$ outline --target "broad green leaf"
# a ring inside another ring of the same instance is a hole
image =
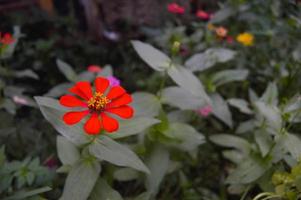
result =
[[[80,154],[79,151],[76,146],[65,138],[61,136],[57,136],[57,148],[58,156],[61,162],[65,165],[72,165],[76,163],[80,158]]]
[[[97,139],[89,146],[89,150],[91,154],[98,158],[98,159],[107,161],[118,166],[129,167],[146,173],[150,173],[148,169],[133,151],[132,151],[127,147],[123,145],[118,143],[106,136],[101,136],[101,137]]]
[[[53,97],[59,97],[65,94],[68,89],[72,87],[73,84],[71,83],[61,83],[63,84],[59,84],[49,90],[44,96]]]
[[[299,161],[301,158],[301,139],[295,135],[293,134],[288,133],[285,138],[285,146],[287,150],[296,161]]]
[[[120,181],[130,181],[138,178],[139,177],[139,173],[137,171],[130,168],[121,168],[123,169],[119,169],[115,171],[113,177],[114,175],[114,179]]]
[[[177,140],[180,142],[173,143],[169,143],[169,145],[182,150],[187,151],[191,151],[195,149],[201,144],[205,143],[205,139],[203,135],[195,130],[195,128],[187,124],[181,123],[171,123],[168,128],[168,129],[164,131],[164,134],[169,137]]]
[[[160,120],[154,118],[140,117],[136,117],[129,120],[120,120],[119,123],[119,129],[113,134],[107,134],[108,137],[112,138],[117,139],[130,136],[133,135],[138,134],[142,132],[153,125],[156,124],[160,123]]]
[[[205,52],[196,54],[194,55],[185,62],[185,66],[186,66],[192,71],[202,71],[207,69],[213,66],[217,63],[223,63],[233,59],[236,54],[236,52],[232,50],[224,48],[209,48],[211,49],[207,49]]]
[[[110,187],[110,186],[104,179],[100,178],[98,178],[98,179],[91,194],[89,199],[92,200],[121,200],[123,199],[119,193],[117,191]]]
[[[85,81],[92,82],[95,78],[95,77],[94,73],[92,73],[88,71],[85,71],[77,75],[76,82],[79,81]]]
[[[278,91],[277,86],[275,82],[271,83],[270,82],[264,93],[260,98],[260,100],[268,104],[272,105],[277,106],[278,102]]]
[[[24,69],[26,70],[16,71],[15,70],[14,75],[18,78],[30,78],[38,80],[39,78],[39,77],[36,73],[29,69]]]
[[[194,112],[196,111],[184,110],[174,110],[176,111],[169,112],[168,115],[168,121],[171,122],[177,122],[188,123],[193,119],[194,115]]]
[[[226,134],[218,134],[210,136],[210,140],[214,143],[221,146],[226,147],[230,147],[239,150],[246,155],[250,152],[251,146],[248,141],[240,137],[234,135]]]
[[[64,73],[64,75],[67,79],[68,80],[72,82],[75,82],[77,79],[77,75],[71,66],[65,62],[59,59],[57,59],[56,62],[57,65],[59,70],[60,70],[63,75]]]
[[[146,163],[147,165],[150,170],[150,174],[148,174],[146,178],[145,183],[148,193],[152,194],[154,196],[156,195],[159,189],[159,187],[164,177],[167,172],[169,164],[169,153],[167,149],[162,146],[158,145],[156,145],[147,159]]]
[[[224,70],[217,73],[212,77],[212,80],[215,85],[218,86],[231,82],[236,81],[241,81],[246,80],[247,77],[249,72],[247,71],[249,70],[242,70],[236,69],[238,70]]]
[[[232,117],[232,115],[229,109],[229,107],[227,103],[223,98],[223,97],[216,93],[215,93],[211,95],[211,98],[213,111],[212,111],[214,115],[215,116],[226,124],[230,127],[232,128],[233,124]]]
[[[112,76],[113,75],[113,71],[112,66],[108,65],[105,65],[102,69],[97,75],[97,76],[101,76],[105,77]]]
[[[70,126],[65,124],[62,118],[63,114],[68,110],[65,107],[61,106],[57,100],[51,98],[45,97],[35,97],[35,99],[38,104],[43,115],[52,125],[56,130],[66,138],[73,143],[77,145],[81,145],[89,142],[90,140],[88,136],[84,133],[83,126],[83,122],[81,122],[75,125]]]
[[[185,68],[184,68],[181,66],[173,66],[169,68],[167,72],[170,77],[181,87],[188,91],[193,95],[199,97],[203,99],[208,103],[210,102],[210,99],[205,91],[203,86],[199,79],[191,72]]]
[[[225,7],[216,12],[214,14],[210,21],[210,23],[219,23],[227,19],[233,15],[235,14],[235,12],[232,7]]]
[[[133,103],[131,104],[133,107],[135,111],[135,117],[153,117],[157,116],[161,108],[161,105],[159,99],[154,95],[149,93],[143,92],[137,92],[133,94],[132,95],[133,99]]]
[[[247,114],[251,114],[254,112],[249,108],[248,104],[249,106],[248,102],[243,99],[233,98],[227,100],[230,105],[235,107],[241,111],[243,113]]]
[[[269,152],[270,151],[273,144],[272,138],[271,137],[268,133],[263,131],[257,130],[256,132],[255,130],[254,137],[255,135],[255,140],[263,157],[265,157]]]
[[[267,120],[267,122],[273,130],[279,131],[281,129],[282,125],[282,121],[281,114],[279,110],[276,106],[274,106],[267,104],[266,103],[261,101],[258,101],[254,103],[254,104],[258,111],[261,115],[262,116]]]
[[[132,44],[134,48],[138,54],[149,66],[155,70],[160,71],[168,70],[167,69],[171,62],[170,58],[165,54],[152,46],[148,44],[144,43],[140,41],[132,41]]]
[[[245,156],[241,151],[235,150],[225,150],[223,151],[222,152],[223,156],[227,159],[231,161],[236,164],[239,164],[244,157]]]
[[[145,192],[132,199],[129,200],[149,200],[151,198],[151,194],[149,192]]]
[[[199,97],[192,94],[188,91],[182,88],[178,87],[167,87],[169,88],[165,88],[162,92],[162,102],[179,108],[183,110],[195,110],[207,104],[204,98]]]
[[[226,183],[235,184],[246,184],[251,183],[261,177],[266,171],[269,167],[263,164],[256,160],[251,158],[247,158],[246,160],[241,161],[241,162],[235,170],[227,177],[226,182]]]
[[[51,187],[45,186],[47,187],[44,187],[32,190],[27,191],[23,191],[17,192],[13,195],[2,199],[3,200],[23,200],[36,195],[47,192],[53,189],[49,188]]]
[[[63,200],[87,200],[98,178],[99,174],[101,170],[100,164],[97,162],[91,162],[83,161],[73,166],[73,167],[69,173],[66,180],[62,196],[60,199]]]
[[[256,126],[256,123],[254,119],[253,119],[251,120],[250,120],[243,122],[240,123],[236,130],[236,133],[240,134],[248,132],[253,131],[253,130]]]

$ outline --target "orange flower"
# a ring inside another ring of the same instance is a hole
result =
[[[170,3],[169,5],[168,3],[167,9],[170,13],[179,14],[184,14],[185,10],[184,7],[183,7],[176,3]]]
[[[128,104],[132,102],[132,97],[120,86],[116,86],[112,87],[107,91],[109,87],[109,80],[98,76],[95,80],[95,90],[93,93],[90,83],[85,81],[77,82],[69,91],[78,97],[71,95],[65,95],[60,98],[60,104],[67,107],[79,107],[86,108],[82,111],[71,111],[64,114],[63,118],[64,122],[68,125],[73,125],[81,121],[85,116],[89,115],[88,119],[85,123],[83,128],[87,134],[94,135],[99,134],[102,129],[108,132],[113,132],[118,130],[119,126],[118,121],[110,116],[113,114],[125,119],[130,119],[133,115],[134,111]]]
[[[221,26],[219,28],[218,26],[215,30],[217,36],[221,38],[225,38],[227,36],[228,30],[225,28]]]

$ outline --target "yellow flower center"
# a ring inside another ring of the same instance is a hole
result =
[[[88,108],[95,111],[100,111],[111,101],[108,98],[101,93],[97,92],[95,92],[93,98],[92,96],[88,102]]]

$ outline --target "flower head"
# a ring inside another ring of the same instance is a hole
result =
[[[202,10],[198,10],[196,13],[196,16],[200,19],[205,20],[209,20],[211,17],[212,16],[208,13]]]
[[[0,31],[0,44],[4,45],[8,45],[14,42],[15,40],[10,33],[5,33],[3,36],[1,32]]]
[[[225,28],[221,26],[219,28],[218,26],[215,30],[216,35],[221,38],[225,38],[227,36],[228,32],[229,31]]]
[[[108,76],[107,79],[109,80],[111,88],[113,86],[119,86],[120,84],[120,80],[113,76]]]
[[[245,32],[246,33],[239,34],[236,38],[237,41],[242,44],[246,46],[252,46],[254,42],[254,38],[253,34]]]
[[[118,130],[119,126],[118,121],[110,116],[113,114],[125,119],[128,119],[132,117],[134,113],[134,111],[128,104],[132,102],[132,97],[120,86],[109,86],[110,84],[109,80],[105,78],[101,77],[97,77],[94,82],[95,88],[94,93],[89,82],[83,81],[77,82],[74,87],[69,90],[74,95],[65,95],[60,98],[60,104],[67,107],[76,108],[74,107],[85,108],[81,111],[72,111],[65,113],[63,117],[63,121],[68,125],[73,125],[81,121],[84,117],[89,116],[83,127],[86,133],[92,135],[99,134],[102,129],[108,132],[113,132]]]
[[[170,13],[179,14],[184,14],[185,10],[184,7],[183,7],[176,3],[170,3],[169,5],[168,3],[167,9]]]
[[[201,116],[206,117],[212,112],[212,107],[210,105],[206,105],[208,106],[203,107],[196,111],[201,115]]]
[[[103,70],[102,69],[100,66],[96,65],[91,65],[89,66],[88,66],[87,70],[90,72],[95,73],[97,73]]]

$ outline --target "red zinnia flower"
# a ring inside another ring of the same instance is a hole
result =
[[[66,124],[71,125],[75,124],[82,120],[85,116],[90,115],[88,120],[84,123],[84,129],[87,134],[99,134],[102,129],[108,132],[113,132],[117,130],[119,126],[118,121],[110,116],[110,114],[114,114],[122,118],[127,119],[132,117],[134,112],[132,108],[126,104],[132,103],[132,97],[121,86],[117,86],[111,87],[106,93],[106,91],[110,84],[108,79],[100,77],[95,78],[95,90],[93,94],[93,92],[90,83],[85,81],[77,82],[74,87],[70,88],[70,92],[74,94],[79,97],[71,95],[65,95],[60,98],[60,104],[67,107],[78,107],[87,108],[82,111],[71,111],[64,114],[63,119]]]
[[[203,20],[209,20],[211,17],[212,16],[208,13],[202,10],[198,10],[196,14],[197,17]]]
[[[87,70],[90,72],[95,73],[97,73],[103,70],[102,69],[100,66],[96,65],[91,65],[89,66],[88,66]]]
[[[167,8],[170,13],[179,14],[184,14],[185,10],[184,7],[183,7],[176,3],[172,3],[168,4]]]
[[[3,45],[8,45],[14,42],[15,40],[10,33],[5,33],[2,37],[2,35],[0,31],[0,43],[5,44]]]

